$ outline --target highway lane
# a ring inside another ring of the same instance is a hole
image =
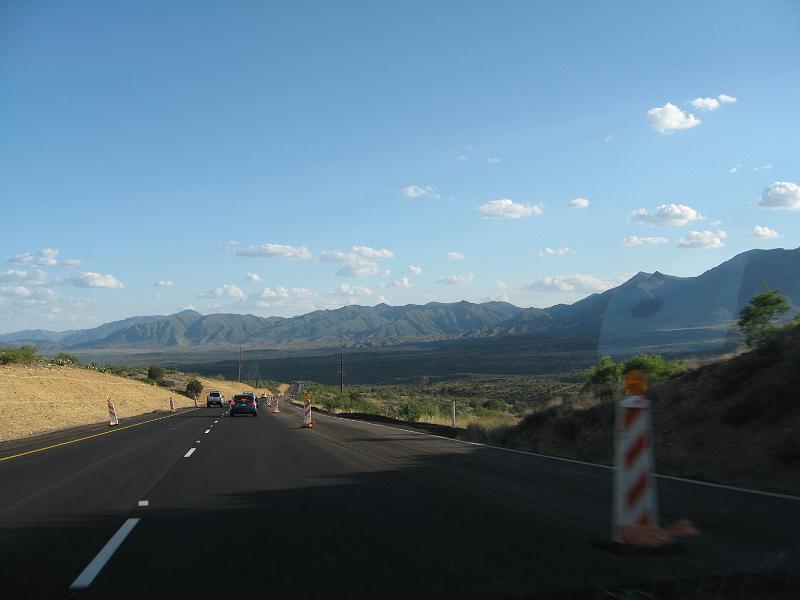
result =
[[[10,581],[26,597],[67,597],[67,588],[127,518],[140,519],[89,587],[72,595],[77,598],[203,597],[495,598],[701,576],[796,569],[800,563],[800,501],[667,480],[659,481],[663,519],[689,517],[697,522],[704,535],[687,543],[686,554],[657,557],[621,557],[595,546],[592,541],[609,535],[611,471],[599,467],[488,448],[381,426],[318,415],[316,430],[302,430],[300,410],[286,406],[281,414],[220,419],[220,409],[202,409],[115,434],[0,464],[0,521],[2,581]]]

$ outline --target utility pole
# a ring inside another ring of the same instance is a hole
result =
[[[240,346],[239,358],[238,371],[238,380],[241,384],[242,378],[242,346]]]
[[[343,347],[340,347],[340,364],[339,371],[340,389],[340,393],[344,393],[344,378],[343,355]]]

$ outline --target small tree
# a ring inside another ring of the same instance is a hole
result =
[[[203,386],[201,382],[193,378],[186,386],[186,394],[193,398],[197,397],[203,390]]]
[[[149,380],[155,381],[159,381],[163,378],[165,374],[165,370],[161,367],[155,365],[151,365],[148,369],[147,376]]]
[[[623,372],[624,363],[615,363],[613,359],[609,356],[604,356],[597,365],[589,369],[587,376],[587,383],[592,386],[609,385],[613,385],[619,383]]]
[[[776,328],[776,321],[790,310],[790,305],[787,299],[776,289],[770,289],[765,285],[764,291],[752,297],[749,303],[740,313],[738,324],[745,337],[746,344],[751,347],[761,344]]]

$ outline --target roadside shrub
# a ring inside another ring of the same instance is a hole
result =
[[[483,408],[494,411],[504,411],[509,407],[505,401],[495,398],[487,400],[482,404]]]
[[[194,398],[201,394],[203,387],[202,383],[196,379],[192,379],[186,386],[186,392],[190,397]]]
[[[401,420],[412,422],[418,422],[423,416],[422,406],[420,404],[412,402],[403,402],[398,407],[398,415]]]
[[[60,352],[53,357],[50,361],[53,364],[64,366],[79,366],[81,363],[80,359],[74,355],[64,352]]]
[[[165,369],[156,365],[151,365],[148,369],[147,374],[147,378],[153,381],[158,381],[164,378],[166,372]]]
[[[603,386],[614,385],[619,383],[623,372],[624,364],[615,362],[610,356],[603,356],[597,365],[589,369],[587,373],[587,385],[592,386]]]
[[[38,352],[36,347],[32,345],[24,345],[18,348],[0,349],[0,364],[20,364],[29,365],[41,360],[41,356]]]
[[[161,379],[156,382],[158,386],[168,388],[174,387],[175,383],[173,380],[163,379]]]
[[[642,354],[624,362],[623,369],[623,374],[635,370],[641,370],[646,372],[651,379],[657,379],[665,377],[671,377],[683,373],[685,369],[683,365],[680,361],[666,361],[662,355],[652,355]]]

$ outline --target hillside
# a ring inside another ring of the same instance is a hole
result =
[[[44,365],[30,366],[0,365],[0,442],[71,427],[104,422],[108,418],[106,397],[110,396],[114,402],[120,419],[146,413],[168,411],[170,396],[174,399],[176,407],[193,407],[193,400],[163,388],[125,377],[120,377],[84,368]],[[250,386],[236,382],[199,378],[204,387],[203,396],[212,389],[221,390],[227,397],[244,390],[255,390]]]
[[[656,468],[659,472],[699,479],[800,493],[800,403],[798,393],[800,386],[800,326],[791,331],[778,336],[764,346],[728,360],[707,365],[653,386],[648,393],[653,403]],[[491,432],[470,432],[475,436],[505,445],[591,461],[610,463],[613,455],[613,402],[584,397],[557,400],[548,408],[526,417],[517,427]]]
[[[290,318],[234,314],[203,315],[190,309],[172,315],[133,317],[86,330],[63,332],[31,330],[0,335],[0,344],[32,343],[47,351],[65,350],[79,353],[99,350],[144,352],[148,351],[195,352],[200,349],[230,351],[241,346],[262,349],[301,349],[340,346],[362,348],[434,341],[545,334],[593,337],[591,344],[600,354],[628,351],[633,343],[659,351],[721,350],[737,341],[734,323],[743,305],[767,283],[787,296],[795,307],[800,307],[800,248],[796,249],[753,250],[745,252],[695,277],[675,277],[658,272],[638,274],[619,286],[568,305],[561,304],[545,308],[521,308],[505,302],[471,303],[467,301],[398,306],[347,306],[333,310],[320,310]]]

